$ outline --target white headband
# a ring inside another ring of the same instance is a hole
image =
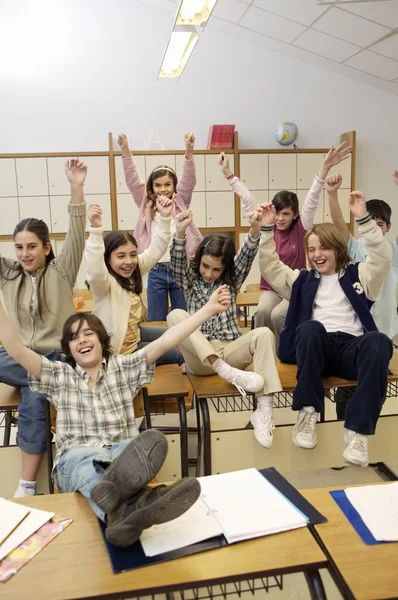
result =
[[[154,173],[160,170],[165,170],[170,172],[176,175],[175,171],[173,169],[166,166],[161,166],[156,168],[151,172]]]

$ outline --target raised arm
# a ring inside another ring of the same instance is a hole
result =
[[[326,177],[325,188],[327,192],[331,217],[334,224],[336,225],[347,241],[350,239],[351,234],[345,222],[339,202],[338,197],[338,189],[340,188],[342,181],[341,174],[337,173]]]
[[[61,251],[58,255],[55,262],[55,267],[60,274],[74,287],[83,256],[85,240],[86,204],[85,205],[83,187],[87,172],[87,168],[85,164],[78,159],[73,159],[65,163],[65,173],[70,183],[71,195],[71,200],[68,207],[69,213],[69,228]]]
[[[85,255],[87,266],[87,280],[91,291],[94,297],[95,301],[100,300],[106,296],[111,284],[111,277],[105,264],[104,255],[103,229],[102,224],[102,210],[100,206],[96,204],[91,204],[88,210],[88,218],[90,223],[89,232],[89,236],[86,242],[85,251]]]
[[[8,318],[0,301],[0,342],[3,346],[10,357],[16,361],[30,373],[34,375],[37,379],[41,379],[41,367],[42,363],[41,356],[35,352],[24,346],[17,331]]]
[[[145,183],[142,179],[136,165],[131,151],[129,147],[129,143],[127,135],[122,133],[119,136],[117,140],[122,152],[122,160],[126,184],[132,196],[134,201],[139,208],[141,207],[146,197],[146,188]]]
[[[171,235],[170,230],[171,214],[174,208],[174,202],[165,196],[159,196],[156,201],[156,205],[159,215],[158,225],[155,233],[151,239],[151,242],[149,248],[139,255],[138,259],[141,275],[145,275],[160,260],[165,253],[168,247]]]
[[[248,219],[251,226],[249,233],[234,259],[236,282],[236,289],[239,290],[248,276],[254,260],[258,252],[260,239],[260,232],[262,217],[261,210],[248,214]]]
[[[238,177],[235,176],[230,169],[228,156],[222,151],[218,157],[218,163],[220,166],[221,170],[235,194],[236,194],[240,197],[244,211],[250,213],[257,211],[259,206],[255,199],[247,188]]]
[[[332,146],[323,161],[317,175],[315,177],[312,185],[300,210],[300,215],[303,228],[307,231],[313,225],[315,214],[319,204],[319,199],[322,192],[325,180],[331,168],[349,157],[352,150],[351,146],[346,146],[348,145],[344,142],[336,148]]]
[[[189,132],[185,134],[184,138],[186,150],[182,173],[176,188],[176,202],[181,211],[184,208],[188,209],[192,200],[192,194],[196,184],[196,176],[195,165],[193,155],[195,137],[193,133]]]
[[[186,229],[192,221],[192,213],[189,209],[188,211],[183,211],[176,215],[176,233],[174,237],[170,252],[170,260],[174,275],[177,283],[184,293],[188,292],[191,288],[196,280],[196,276],[190,264],[186,250]]]
[[[204,306],[184,321],[168,329],[161,337],[147,345],[145,349],[147,360],[147,365],[152,364],[158,358],[173,347],[179,344],[195,331],[206,321],[216,314],[225,311],[230,307],[231,301],[230,293],[227,286],[223,285],[214,291],[206,305]]]

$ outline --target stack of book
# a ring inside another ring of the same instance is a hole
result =
[[[207,149],[233,149],[235,125],[214,125],[210,127],[207,146]]]

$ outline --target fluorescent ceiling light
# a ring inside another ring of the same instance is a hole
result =
[[[209,18],[215,5],[217,0],[181,0],[177,15],[176,24],[181,25],[188,25],[186,24],[199,25],[203,29]]]

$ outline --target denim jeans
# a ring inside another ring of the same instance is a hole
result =
[[[347,405],[345,417],[345,428],[366,435],[374,434],[387,386],[387,372],[392,353],[392,345],[390,339],[384,334],[377,331],[369,332],[357,337],[342,332],[328,333],[319,321],[307,321],[297,328],[296,346],[297,372],[297,384],[293,396],[293,410],[299,410],[306,406],[313,406],[317,412],[323,412],[325,392],[321,376],[336,376],[349,379],[358,379],[358,384]]]
[[[63,453],[56,467],[54,475],[54,482],[58,490],[65,493],[79,491],[86,499],[97,516],[103,521],[105,521],[105,516],[103,512],[91,499],[90,493],[92,489],[101,479],[106,469],[121,453],[132,439],[127,439],[109,446],[95,447],[78,446]]]
[[[147,345],[160,337],[167,329],[166,327],[151,326],[147,327],[143,326],[145,327],[140,327],[141,335],[141,341],[139,342],[137,350],[139,350],[143,348]],[[173,347],[168,351],[156,360],[156,364],[159,365],[176,364],[180,365],[185,361],[180,351],[177,347]]]
[[[31,390],[28,383],[28,375],[26,370],[18,363],[8,355],[4,348],[0,348],[0,382],[20,388],[21,398],[22,399],[18,409],[19,414],[18,421],[17,444],[24,452],[31,454],[40,454],[46,451],[46,440],[45,413],[46,409],[45,400],[42,395]],[[46,356],[50,361],[63,360],[59,353],[55,351],[51,351]]]
[[[148,304],[148,321],[165,321],[168,313],[168,297],[170,294],[171,309],[182,308],[180,309],[187,310],[184,294],[181,289],[177,284],[175,280],[173,271],[169,263],[157,263],[150,271],[148,275],[147,300]]]

